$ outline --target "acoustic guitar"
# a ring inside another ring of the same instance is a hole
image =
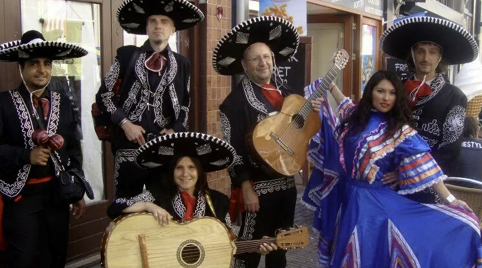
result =
[[[334,66],[331,68],[313,94],[308,99],[296,94],[292,94],[285,98],[280,112],[275,115],[266,118],[258,123],[251,134],[247,136],[246,145],[257,163],[269,174],[276,176],[290,176],[294,175],[301,170],[306,160],[309,141],[316,133],[319,130],[321,122],[318,114],[313,109],[310,101],[325,95],[331,83],[345,66],[348,61],[349,57],[348,53],[344,50],[339,50],[334,57]]]
[[[196,219],[186,223],[171,222],[167,225],[161,227],[152,214],[144,213],[132,213],[120,217],[113,221],[106,231],[103,236],[101,257],[103,267],[112,268],[134,268],[138,267],[147,268],[159,267],[168,268],[174,267],[195,268],[227,268],[231,267],[233,254],[256,252],[262,243],[273,243],[282,249],[302,248],[308,245],[309,235],[306,227],[281,232],[274,238],[244,241],[232,241],[230,233],[225,225],[215,218],[207,217]]]

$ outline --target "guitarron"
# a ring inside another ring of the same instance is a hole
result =
[[[258,164],[269,174],[276,176],[292,176],[301,170],[306,160],[309,141],[316,133],[320,127],[321,122],[319,116],[313,109],[311,101],[325,95],[331,83],[345,66],[349,58],[348,53],[344,50],[339,50],[334,57],[334,66],[331,68],[313,94],[307,99],[299,95],[293,94],[285,98],[280,112],[261,121],[256,125],[251,135],[247,135],[247,145]]]
[[[104,234],[102,243],[101,260],[102,267],[113,268],[152,268],[157,267],[170,268],[174,267],[189,268],[230,268],[233,254],[252,252],[257,251],[261,243],[273,243],[282,249],[302,248],[308,244],[309,237],[307,228],[303,227],[278,233],[276,238],[244,241],[232,241],[227,227],[217,219],[209,217],[204,217],[185,223],[170,222],[169,225],[160,226],[156,219],[150,213],[132,213],[120,217],[113,221]]]

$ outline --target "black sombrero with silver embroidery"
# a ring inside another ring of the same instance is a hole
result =
[[[53,60],[58,60],[81,57],[86,55],[89,52],[81,47],[76,45],[62,42],[52,41],[46,41],[42,34],[34,30],[23,33],[21,40],[17,40],[5,43],[0,45],[0,60],[3,61],[18,62],[18,61],[41,57],[49,58]]]
[[[386,30],[381,37],[380,42],[381,49],[387,54],[405,60],[409,54],[412,47],[416,44],[424,41],[436,43],[443,49],[443,59],[450,64],[460,64],[473,61],[478,56],[478,47],[476,41],[472,35],[460,25],[449,20],[427,16],[420,16],[416,17],[409,17],[398,22]]]
[[[181,155],[195,157],[199,159],[205,172],[210,172],[220,170],[229,167],[234,160],[236,154],[234,148],[228,143],[216,137],[202,133],[190,132],[180,132],[166,135],[155,138],[139,148],[136,152],[136,160],[138,165],[147,168],[167,168],[173,157]]]
[[[294,26],[286,20],[278,17],[270,16],[262,16],[250,19],[241,23],[236,26],[219,41],[213,52],[212,60],[214,69],[220,74],[225,75],[234,75],[243,72],[241,61],[245,50],[251,45],[255,43],[260,42],[267,44],[273,52],[277,63],[288,59],[296,53],[299,43],[299,36]]]
[[[152,15],[165,15],[173,20],[177,31],[186,29],[196,25],[204,19],[204,15],[199,8],[185,0],[125,0],[120,6],[117,11],[117,19],[122,28],[128,33],[141,35],[146,34],[146,26],[147,18]]]

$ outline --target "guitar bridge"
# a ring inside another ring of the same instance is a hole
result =
[[[291,156],[295,155],[294,154],[294,153],[281,139],[272,132],[271,131],[270,136],[271,138],[276,141],[277,144],[286,152]]]

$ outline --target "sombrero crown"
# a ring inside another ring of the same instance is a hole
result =
[[[33,58],[43,57],[52,59],[53,60],[58,60],[81,57],[84,56],[88,53],[86,50],[79,46],[67,43],[54,41],[46,41],[42,34],[34,30],[23,33],[21,40],[17,40],[5,43],[0,45],[0,60],[5,61],[16,62]]]
[[[176,30],[183,30],[196,25],[204,19],[204,15],[199,8],[185,0],[125,0],[120,6],[117,11],[117,19],[122,28],[128,33],[141,35],[146,34],[146,25],[148,17],[154,15],[165,15],[173,20]]]
[[[150,168],[154,168],[158,167],[167,169],[171,160],[176,156],[185,156],[196,157],[201,163],[205,172],[210,172],[224,169],[230,166],[236,155],[235,149],[228,143],[216,137],[202,133],[190,132],[180,132],[167,135],[163,135],[152,140],[139,148],[136,152],[136,161],[139,166]]]
[[[478,47],[476,42],[472,35],[460,25],[449,20],[427,16],[418,16],[404,19],[396,23],[385,31],[381,37],[380,42],[381,49],[387,54],[405,60],[409,54],[412,47],[419,42],[431,42],[435,43],[441,47],[443,51],[442,58],[450,64],[460,64],[473,61],[478,56]]]
[[[212,61],[214,69],[221,75],[233,75],[243,72],[241,61],[245,50],[252,44],[260,42],[265,43],[271,50],[274,54],[276,62],[281,62],[288,59],[296,53],[299,43],[299,36],[294,26],[288,21],[279,17],[269,16],[263,16],[250,19],[241,23],[236,26],[219,41],[213,52]]]

